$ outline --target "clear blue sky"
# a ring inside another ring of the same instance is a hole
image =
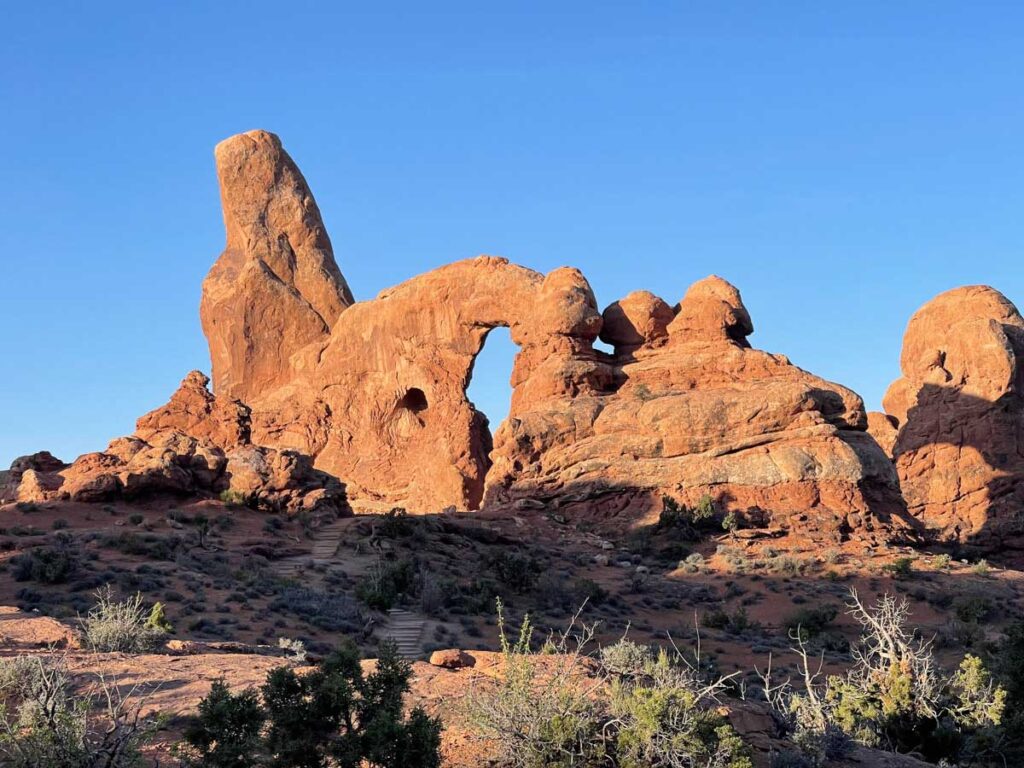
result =
[[[0,220],[1,286],[0,462],[46,447],[67,460],[132,430],[135,417],[165,401],[187,370],[210,367],[197,315],[201,280],[224,245],[211,148],[229,134],[257,127],[277,132],[312,184],[343,270],[358,299],[446,262],[482,253],[500,254],[541,271],[572,264],[586,273],[602,306],[634,289],[648,288],[675,303],[692,281],[716,272],[740,287],[757,329],[753,343],[859,391],[873,408],[897,372],[901,335],[910,313],[933,294],[960,284],[986,282],[1024,303],[1024,98],[1024,9],[1014,4],[917,2],[341,3],[5,3],[0,60]],[[507,407],[511,344],[489,343],[471,394],[496,421]]]

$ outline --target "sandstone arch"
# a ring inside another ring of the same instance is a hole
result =
[[[872,530],[879,516],[888,519],[902,511],[892,466],[867,433],[863,405],[857,394],[798,369],[785,358],[749,348],[752,323],[736,288],[714,275],[693,285],[675,308],[649,292],[634,293],[600,313],[588,282],[578,270],[564,267],[545,275],[490,255],[460,261],[410,279],[368,301],[354,303],[334,262],[311,193],[274,136],[248,134],[225,141],[217,151],[229,244],[204,284],[202,323],[209,338],[216,389],[240,396],[251,409],[252,440],[258,444],[298,450],[315,457],[316,466],[342,479],[355,509],[377,509],[400,505],[415,511],[541,503],[596,512],[638,512],[661,494],[696,495],[707,492],[742,507],[755,507],[833,538]],[[513,363],[510,413],[492,439],[484,417],[466,397],[474,361],[489,331],[506,326],[519,349]],[[603,326],[614,355],[593,348]]]

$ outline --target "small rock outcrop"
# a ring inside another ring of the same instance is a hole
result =
[[[189,374],[167,404],[138,419],[135,435],[114,439],[104,451],[85,454],[69,465],[47,461],[48,470],[24,469],[16,492],[18,501],[66,500],[80,502],[106,502],[118,499],[136,499],[156,496],[231,493],[231,498],[293,514],[300,512],[342,514],[349,512],[344,487],[336,478],[314,468],[310,457],[296,452],[254,445],[249,438],[249,409],[238,401],[213,396],[206,388],[208,379],[198,371]]]
[[[885,411],[899,425],[892,452],[908,511],[945,539],[989,545],[1024,533],[1024,435],[1024,318],[1007,298],[988,286],[966,286],[942,293],[914,313],[905,332],[901,357],[902,376],[889,387],[884,399]]]

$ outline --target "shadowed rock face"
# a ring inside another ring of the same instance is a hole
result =
[[[884,398],[885,411],[899,424],[893,455],[909,511],[945,538],[988,544],[1024,532],[1020,510],[1024,508],[1024,364],[1024,319],[1008,299],[987,286],[966,286],[941,294],[914,313],[906,329],[901,357],[902,377],[891,384]]]
[[[662,493],[694,498],[708,491],[730,506],[759,507],[782,514],[808,509],[831,532],[870,528],[873,510],[886,515],[901,511],[891,465],[868,434],[862,401],[854,393],[804,372],[781,357],[750,349],[747,339],[754,327],[735,287],[715,276],[695,283],[675,309],[649,292],[632,293],[600,314],[588,283],[576,269],[558,269],[546,276],[489,256],[454,263],[412,279],[355,305],[336,266],[309,190],[274,136],[257,132],[228,139],[216,151],[229,244],[204,284],[202,319],[210,343],[216,393],[242,399],[251,409],[252,442],[314,455],[317,466],[344,479],[354,505],[366,509],[403,505],[416,511],[521,503],[581,503],[595,509],[611,497],[619,511],[647,506]],[[490,329],[506,325],[520,350],[513,365],[511,414],[492,439],[485,419],[465,397],[474,361]],[[617,351],[610,356],[592,348],[599,332]]]

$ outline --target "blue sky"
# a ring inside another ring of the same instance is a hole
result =
[[[1023,152],[1024,9],[1013,4],[919,2],[885,3],[301,3],[7,3],[0,57],[0,236],[4,375],[0,377],[0,463],[44,447],[68,460],[132,430],[135,417],[164,402],[188,370],[210,368],[197,314],[201,280],[224,245],[211,148],[229,134],[257,127],[277,132],[310,181],[333,241],[339,264],[358,299],[446,262],[483,253],[500,254],[541,271],[572,264],[588,275],[601,305],[644,287],[673,303],[701,276],[720,274],[740,287],[755,324],[754,346],[788,355],[798,365],[856,389],[874,409],[897,372],[901,337],[909,315],[931,295],[964,283],[988,283],[1024,303]],[[471,396],[495,421],[506,411],[512,345],[496,333],[478,363]]]

